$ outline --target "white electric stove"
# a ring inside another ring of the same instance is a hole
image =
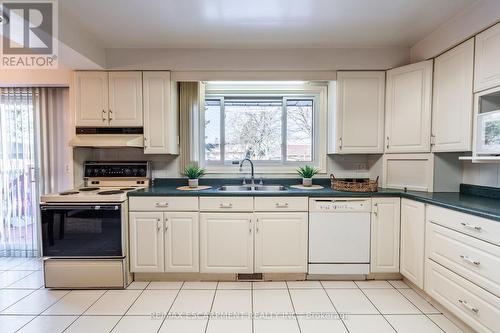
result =
[[[150,180],[150,170],[148,162],[86,162],[84,166],[85,186],[66,191],[42,196],[40,206],[42,238],[42,253],[44,261],[45,286],[49,288],[124,288],[131,282],[127,256],[128,250],[128,206],[127,193],[149,186]]]

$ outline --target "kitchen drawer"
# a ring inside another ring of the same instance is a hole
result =
[[[478,332],[483,333],[487,333],[500,332],[500,298],[488,292],[447,269],[431,260],[427,258],[426,263],[426,272],[425,289],[428,294],[454,314]]]
[[[198,211],[198,197],[155,197],[150,196],[146,197],[129,197],[129,210],[132,211]]]
[[[308,197],[255,197],[255,211],[308,211]]]
[[[253,211],[254,205],[254,197],[226,197],[200,197],[200,211]]]
[[[444,227],[431,223],[427,223],[426,238],[426,256],[487,290],[500,297],[500,247],[483,241]]]
[[[500,222],[487,219],[472,215],[466,214],[452,210],[431,205],[428,205],[427,212],[427,221],[435,223],[461,232],[497,245],[500,245]]]

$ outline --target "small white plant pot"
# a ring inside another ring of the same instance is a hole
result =
[[[191,188],[197,188],[199,183],[199,179],[188,179],[188,186]]]
[[[311,187],[312,185],[312,178],[302,178],[302,185],[305,187]]]

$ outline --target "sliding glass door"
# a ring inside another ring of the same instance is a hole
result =
[[[35,140],[36,125],[35,102],[38,92],[37,88],[0,88],[0,256],[12,256],[27,257],[38,256],[38,234],[37,229],[38,201],[36,172],[37,168],[37,156]]]

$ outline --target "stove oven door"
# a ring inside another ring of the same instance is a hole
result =
[[[42,251],[44,257],[62,257],[87,258],[110,257],[124,257],[124,252],[122,230],[125,230],[122,224],[124,220],[121,204],[88,205],[68,204],[42,204],[41,209]]]

